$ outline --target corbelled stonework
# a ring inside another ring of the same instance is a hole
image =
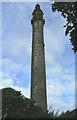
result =
[[[32,14],[33,16],[32,21],[31,19],[32,29],[33,29],[32,32],[33,32],[32,35],[32,56],[31,71],[31,99],[35,100],[36,101],[36,105],[40,106],[46,113],[47,109],[47,104],[46,89],[46,77],[45,64],[45,60],[44,45],[43,30],[43,26],[45,22],[45,20],[43,18],[43,13],[41,9],[40,8],[39,4],[38,3],[35,7],[35,9]]]

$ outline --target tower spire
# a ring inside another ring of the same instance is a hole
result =
[[[45,65],[45,61],[44,46],[44,41],[43,32],[43,28],[45,21],[43,18],[43,13],[41,9],[40,10],[40,6],[38,3],[35,7],[35,8],[32,14],[33,16],[32,21],[31,19],[32,29],[32,59],[31,63],[32,61],[31,66],[31,99],[33,99],[36,103],[36,105],[40,106],[46,113],[47,108],[47,104],[46,89],[46,76]]]

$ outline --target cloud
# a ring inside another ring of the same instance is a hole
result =
[[[50,25],[48,24],[45,29],[45,35],[46,47],[47,51],[51,54],[51,53],[57,56],[58,54],[58,56],[62,55],[62,54],[64,51],[65,47],[67,44],[66,40],[65,42],[64,40],[65,36],[64,38],[64,31],[62,27],[63,23],[62,26],[60,22],[60,26],[57,24],[57,22],[54,24],[53,25],[54,21],[53,22],[52,20]],[[63,18],[62,21],[64,22]],[[59,16],[60,15],[56,16],[59,17]],[[57,30],[56,28],[57,25]],[[58,28],[60,27],[60,29]],[[52,15],[51,16],[52,18]]]
[[[22,63],[17,63],[17,62],[12,60],[12,59],[7,58],[3,58],[2,60],[3,62],[2,66],[2,70],[5,72],[10,72],[8,73],[13,72],[18,73],[19,72],[24,72],[24,73],[28,72],[29,74],[30,70],[30,67],[27,63],[27,65],[23,63],[21,64]],[[22,70],[23,71],[21,71],[21,70]]]
[[[76,86],[72,85],[73,81],[70,85],[67,81],[66,85],[63,84],[61,79],[59,78],[53,78],[51,79],[47,79],[47,91],[48,105],[48,109],[51,105],[53,110],[54,109],[55,109],[55,113],[59,108],[59,113],[62,113],[60,112],[65,111],[69,109],[70,110],[74,109],[75,107],[75,96],[74,91],[75,93],[74,89],[75,87]],[[71,89],[71,93],[70,91]]]
[[[52,54],[48,54],[50,53],[46,54],[46,68],[47,76],[55,76],[60,75],[60,74],[62,70],[61,66],[58,62],[57,60],[56,62],[54,55]]]
[[[2,81],[2,86],[0,83],[0,89],[10,87],[18,91],[22,91],[21,92],[25,97],[30,98],[30,89],[29,91],[30,87],[27,88],[21,87],[14,85],[14,83],[13,79],[2,79],[3,83]]]
[[[45,45],[46,59],[46,63],[47,73],[47,77],[48,75],[51,76],[56,76],[60,75],[63,69],[63,65],[61,63],[63,53],[64,54],[66,47],[68,44],[64,35],[63,24],[65,24],[65,20],[63,19],[59,13],[53,13],[49,11],[46,12],[50,12],[50,16],[49,17],[47,13],[47,16],[45,16],[49,18],[47,20],[49,21],[46,21],[45,27],[44,31],[45,29],[45,36],[44,34],[45,41],[46,47]]]
[[[2,71],[0,69],[0,79],[2,76]]]
[[[31,78],[30,79],[31,76],[31,72],[30,74],[31,69],[29,65],[28,64],[26,65],[22,63],[21,65],[21,63],[17,63],[14,61],[10,59],[6,58],[4,59],[3,59],[2,74],[2,78],[5,82],[6,79],[13,79],[14,83],[14,85],[16,85],[20,87],[24,87],[27,88]]]
[[[13,85],[14,83],[13,79],[9,78],[7,79],[2,79],[2,85],[5,87],[9,86],[7,87],[9,87]]]
[[[3,21],[3,27],[2,31],[3,35],[3,40],[2,49],[3,53],[2,56],[4,57],[8,57],[10,60],[10,58],[17,62],[21,63],[30,62],[31,46],[31,25],[30,21],[31,23],[31,18],[30,18],[32,13],[29,13],[28,10],[31,12],[29,9],[32,9],[29,7],[31,6],[27,4],[27,6],[26,8],[26,4],[22,3],[23,4],[17,3],[4,3],[3,6],[3,17],[2,15]],[[15,5],[15,9],[13,8]],[[8,16],[5,15],[9,14],[8,15]],[[6,17],[6,22],[5,20]],[[10,12],[9,10],[10,8]],[[9,27],[10,26],[12,27]]]
[[[9,72],[7,71],[12,72],[10,71],[15,72],[19,72],[17,71],[21,70],[22,66],[23,65],[15,62],[10,59],[6,58],[4,58],[3,61],[3,65],[2,66],[4,71]],[[5,70],[5,68],[6,68],[6,69]]]
[[[25,40],[22,39],[18,40],[14,39],[14,41],[13,42],[8,40],[9,44],[9,46],[5,41],[5,45],[3,42],[3,57],[7,57],[11,58],[17,62],[22,63],[24,62],[25,63],[28,61],[30,61],[30,58],[31,50],[29,46],[30,46],[29,42],[26,41],[29,39]],[[10,46],[10,50],[8,49]],[[23,54],[22,55],[22,53],[23,53]]]
[[[5,74],[3,73],[3,76],[7,78],[4,78],[2,80],[0,79],[0,89],[2,89],[2,88],[10,87],[18,91],[21,91],[21,92],[25,97],[30,98],[30,84],[27,86],[27,88],[22,86],[22,87],[20,87],[17,85],[14,84],[14,81],[11,76],[8,76],[8,73],[6,73]],[[0,72],[1,73],[1,71]],[[1,75],[1,74],[0,74]],[[1,76],[0,77],[1,77]]]
[[[64,74],[60,77],[64,79],[64,80],[71,81],[73,80],[74,82],[75,78],[75,74],[71,75],[73,74]]]

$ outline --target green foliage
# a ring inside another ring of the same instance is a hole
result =
[[[69,110],[64,113],[63,111],[61,114],[60,116],[59,114],[59,118],[77,118],[77,109],[70,111]]]
[[[2,90],[2,99],[3,97],[2,102],[2,117],[5,118],[40,118],[40,117],[42,118],[48,115],[46,114],[48,113],[44,113],[42,109],[40,107],[36,106],[35,107],[35,102],[30,99],[26,98],[22,95],[20,91],[19,92],[11,88],[5,88],[3,89]]]
[[[69,39],[71,42],[72,43],[74,52],[76,52],[77,50],[77,39],[76,41],[77,35],[77,10],[76,12],[77,6],[77,2],[54,2],[56,3],[52,4],[52,12],[57,12],[55,11],[61,12],[61,14],[66,20],[66,25],[63,26],[66,27],[65,35],[67,36],[69,34],[70,35],[70,39]]]
[[[66,118],[73,118],[77,118],[77,109],[75,109],[71,111],[67,110],[66,112],[61,112],[63,113],[59,114],[59,109],[56,113],[54,109],[53,111],[51,106],[49,109],[49,113],[48,114],[55,120],[56,120],[56,118],[59,120],[61,118],[63,118],[63,120],[66,120]],[[70,119],[68,119],[68,120],[69,120]]]
[[[59,109],[56,113],[55,110],[52,109],[52,106],[51,106],[48,111],[48,115],[53,118],[53,119],[58,117],[59,113]]]
[[[60,116],[58,113],[58,110],[55,114],[55,110],[54,109],[53,111],[51,106],[50,109],[46,112],[48,113],[43,112],[43,110],[39,107],[35,105],[35,102],[30,99],[26,98],[22,95],[20,91],[17,91],[11,88],[6,88],[2,89],[2,115],[3,119],[1,120],[5,120],[7,118],[51,118],[51,120],[55,120],[55,118],[74,118],[76,114],[76,118],[77,116],[77,109],[70,112],[71,111],[64,112],[66,113],[62,112]]]

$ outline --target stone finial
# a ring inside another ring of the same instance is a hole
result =
[[[43,13],[41,9],[40,10],[40,5],[38,3],[35,7],[35,8],[32,14],[33,16],[32,21],[31,19],[31,23],[32,25],[34,21],[38,20],[42,20],[44,24],[45,22],[45,20],[43,18]]]
[[[36,10],[40,10],[40,5],[38,3],[35,7]]]

